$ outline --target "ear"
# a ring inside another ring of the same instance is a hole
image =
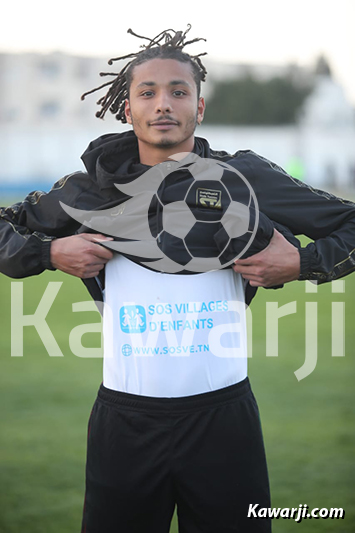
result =
[[[197,119],[198,124],[202,124],[201,123],[204,117],[205,107],[205,102],[203,97],[200,97],[198,102]]]
[[[128,124],[132,124],[131,112],[130,107],[129,101],[127,98],[125,101],[125,116]]]

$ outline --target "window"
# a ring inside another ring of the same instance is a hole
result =
[[[46,118],[52,118],[58,116],[58,115],[60,111],[60,105],[58,102],[54,101],[48,101],[41,104],[40,109],[40,113],[41,117]]]
[[[60,72],[60,66],[57,61],[55,61],[51,59],[44,59],[40,62],[39,66],[42,76],[48,79],[55,79],[59,76]]]

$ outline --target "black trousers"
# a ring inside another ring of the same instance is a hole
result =
[[[180,398],[154,398],[113,391],[101,385],[89,421],[86,475],[86,491],[83,518],[82,533],[168,533],[176,504],[180,533],[269,533],[272,527],[269,519],[247,517],[249,505],[258,503],[262,507],[270,507],[269,486],[258,408],[247,378],[238,384],[216,391]]]

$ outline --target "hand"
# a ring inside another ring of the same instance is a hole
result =
[[[95,234],[81,233],[83,234],[60,238],[52,241],[51,246],[50,257],[53,267],[67,273],[83,279],[97,276],[104,267],[107,262],[113,257],[113,253],[99,244],[101,242],[114,239],[100,234]]]
[[[270,287],[280,285],[290,281],[297,280],[300,274],[300,255],[298,249],[285,239],[285,237],[275,229],[269,244],[264,250],[246,259],[240,259],[236,261],[233,267],[234,271],[241,274],[245,279],[249,280],[251,286],[259,287],[257,286]]]

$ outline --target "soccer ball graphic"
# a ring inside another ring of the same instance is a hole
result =
[[[200,158],[196,161],[185,165],[167,175],[152,199],[148,214],[150,230],[163,254],[182,267],[181,273],[204,272],[224,268],[245,252],[250,245],[256,232],[258,221],[258,213],[255,196],[245,178],[229,165],[215,160]]]
[[[254,191],[241,173],[226,163],[209,158],[202,158],[192,153],[181,153],[170,157],[171,162],[163,163],[152,167],[139,177],[127,183],[114,184],[122,193],[130,197],[127,201],[109,209],[86,211],[71,207],[59,202],[63,209],[74,219],[83,225],[96,231],[117,238],[100,243],[105,246],[120,253],[139,258],[139,263],[159,272],[172,273],[201,273],[224,268],[232,264],[234,260],[253,252],[252,245],[259,223],[259,214],[257,201]]]

